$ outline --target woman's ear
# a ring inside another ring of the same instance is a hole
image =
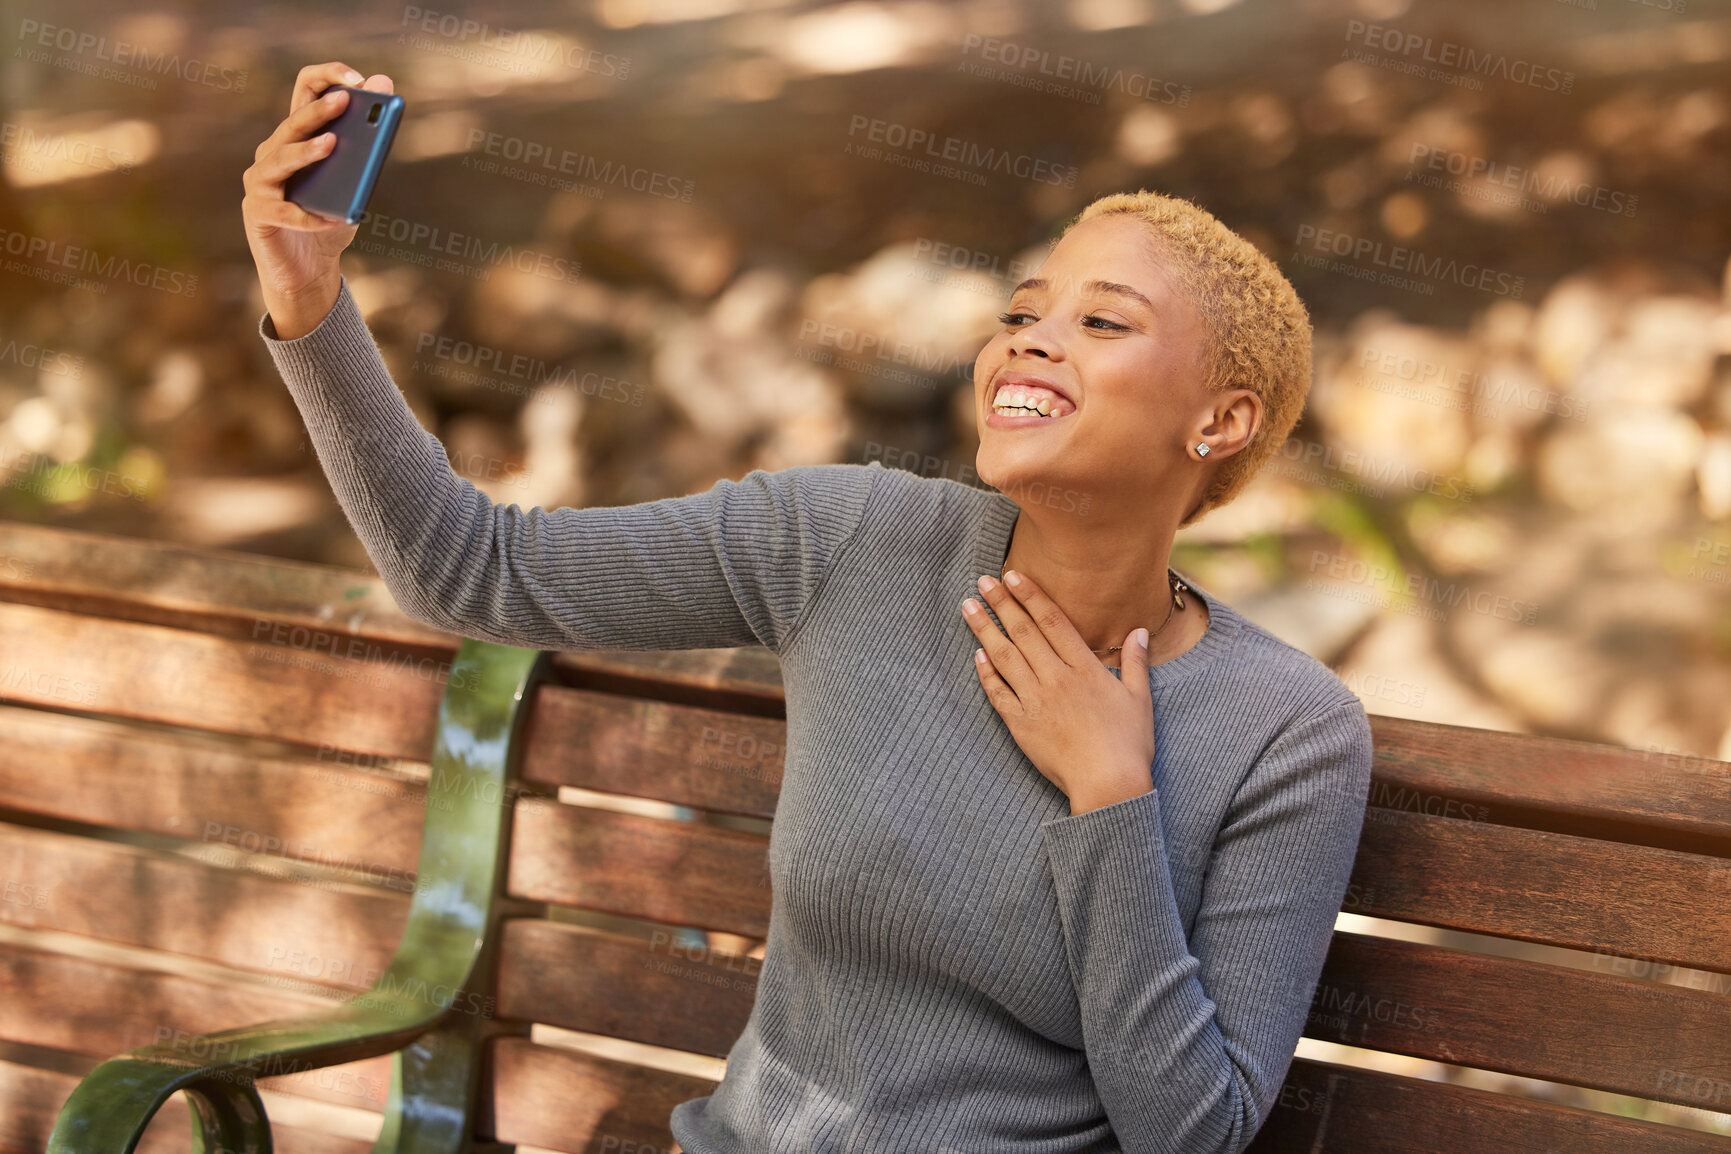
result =
[[[1249,389],[1236,389],[1220,394],[1213,409],[1213,420],[1198,431],[1200,435],[1189,443],[1192,449],[1199,438],[1207,437],[1210,447],[1206,459],[1213,460],[1229,456],[1253,444],[1260,431],[1263,411],[1260,397]]]

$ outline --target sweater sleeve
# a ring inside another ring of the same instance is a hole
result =
[[[1236,793],[1216,837],[1192,934],[1187,942],[1170,879],[1157,791],[1041,824],[1058,891],[1065,945],[1081,1005],[1085,1049],[1095,1085],[1125,1154],[1237,1154],[1247,1148],[1278,1096],[1306,1021],[1358,848],[1373,759],[1371,729],[1361,703],[1353,699],[1291,724],[1265,750]]]
[[[509,645],[562,649],[682,649],[764,645],[779,654],[793,640],[818,589],[864,518],[866,502],[883,470],[859,465],[798,466],[774,472],[754,470],[738,481],[721,479],[705,492],[618,507],[529,509],[497,504],[454,471],[437,436],[423,429],[391,377],[344,278],[336,302],[314,330],[292,340],[279,339],[268,311],[260,320],[260,334],[304,420],[311,442],[339,503],[397,604],[413,619],[457,634]]]

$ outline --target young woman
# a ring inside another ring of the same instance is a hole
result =
[[[456,633],[523,647],[657,649],[765,645],[781,658],[788,722],[784,781],[769,845],[773,913],[753,1011],[714,1093],[678,1105],[669,1124],[688,1154],[862,1151],[1223,1154],[1244,1149],[1273,1109],[1303,1026],[1356,852],[1371,768],[1370,728],[1360,701],[1327,669],[1167,567],[1174,531],[1234,497],[1295,424],[1310,383],[1310,321],[1289,283],[1254,247],[1194,205],[1144,192],[1103,197],[1070,224],[1035,277],[1020,285],[974,368],[980,475],[996,492],[867,465],[806,466],[719,481],[705,493],[623,507],[543,510],[497,505],[456,474],[395,387],[337,266],[355,227],[325,224],[282,200],[282,180],[323,153],[313,134],[342,107],[311,96],[349,71],[334,63],[301,71],[285,118],[246,171],[243,213],[268,305],[259,330],[301,413],[338,499],[395,598],[412,617]]]

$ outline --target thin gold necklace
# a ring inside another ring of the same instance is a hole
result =
[[[1168,611],[1167,619],[1148,637],[1150,648],[1154,638],[1165,628],[1177,611],[1184,610],[1183,592],[1190,591],[1190,587],[1169,567],[1168,572],[1172,590],[1173,609]],[[1090,650],[1096,655],[1102,655],[1121,650],[1123,646],[1117,645],[1104,650]],[[1001,570],[1000,578],[1004,575]]]

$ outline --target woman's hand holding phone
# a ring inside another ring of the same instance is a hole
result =
[[[283,194],[287,177],[328,155],[334,138],[318,131],[346,107],[350,94],[334,85],[349,84],[388,94],[393,91],[390,78],[380,73],[365,79],[340,61],[304,67],[296,77],[289,114],[255,152],[255,162],[243,173],[242,215],[267,307],[280,340],[294,339],[316,328],[333,306],[341,289],[340,256],[357,234],[359,226],[323,219],[288,201]],[[314,95],[328,88],[333,90],[317,100]]]

